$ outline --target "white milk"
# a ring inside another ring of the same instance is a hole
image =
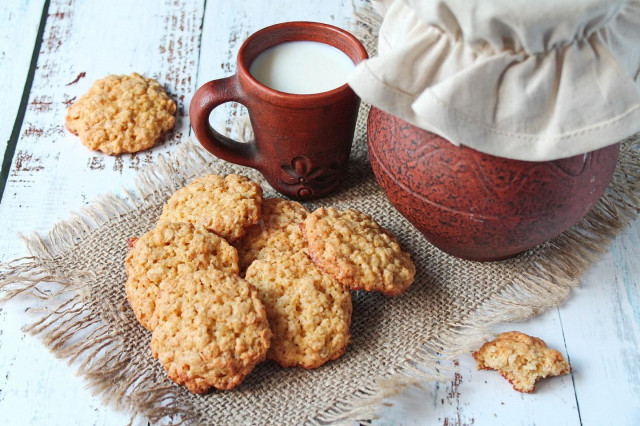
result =
[[[262,84],[278,91],[295,94],[309,94],[329,91],[345,84],[349,73],[355,66],[352,60],[342,51],[332,46],[323,43],[311,41],[294,41],[279,44],[270,48],[259,54],[250,66],[250,73]]]

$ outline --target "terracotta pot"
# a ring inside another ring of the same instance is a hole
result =
[[[619,144],[578,156],[548,162],[531,162],[506,159],[485,154],[466,147],[456,146],[439,136],[419,128],[376,108],[371,108],[368,120],[368,143],[371,163],[377,179],[392,203],[431,243],[448,253],[466,259],[486,261],[508,258],[544,242],[568,229],[588,212],[604,192],[611,179],[619,154]]]

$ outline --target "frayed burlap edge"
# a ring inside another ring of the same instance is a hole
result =
[[[173,385],[160,385],[154,376],[139,371],[133,361],[122,354],[122,340],[110,330],[88,304],[101,302],[90,299],[89,291],[94,278],[90,272],[69,276],[55,275],[54,261],[95,229],[134,209],[142,210],[158,203],[188,180],[200,173],[209,164],[201,148],[190,142],[184,144],[168,160],[161,157],[156,167],[142,172],[137,181],[135,192],[128,191],[123,198],[112,195],[103,196],[66,221],[56,224],[45,239],[37,235],[23,238],[31,255],[0,266],[0,289],[5,300],[25,294],[49,302],[63,300],[55,307],[43,308],[40,319],[24,328],[26,332],[40,337],[50,351],[78,368],[78,374],[86,378],[91,391],[118,409],[131,409],[155,422],[171,419],[171,423],[198,421],[198,416],[178,396]],[[456,368],[450,361],[461,353],[469,352],[493,334],[491,328],[498,323],[526,320],[562,303],[579,283],[580,278],[590,265],[608,250],[611,242],[640,212],[640,137],[636,135],[623,144],[619,163],[608,191],[589,214],[570,230],[550,242],[551,252],[545,261],[535,265],[508,289],[480,306],[462,324],[451,324],[447,331],[436,334],[426,331],[423,344],[415,353],[409,354],[393,376],[376,380],[373,386],[356,390],[350,398],[317,415],[310,424],[341,423],[357,420],[365,423],[375,417],[387,398],[422,383],[448,380]],[[117,315],[119,307],[99,306],[104,311]]]
[[[624,140],[621,146],[620,159],[614,172],[613,179],[605,194],[588,214],[569,230],[548,242],[549,249],[544,263],[532,265],[532,269],[521,275],[521,280],[486,302],[461,324],[451,324],[451,333],[440,337],[447,356],[451,357],[475,348],[493,334],[491,330],[498,323],[522,321],[536,316],[550,308],[557,307],[568,298],[572,289],[578,287],[581,278],[586,271],[608,251],[613,239],[627,227],[640,214],[640,133]]]
[[[90,271],[74,275],[54,273],[58,268],[55,259],[63,255],[98,227],[107,226],[110,221],[134,210],[143,210],[162,202],[188,180],[203,172],[208,163],[201,150],[190,142],[182,145],[170,159],[160,156],[158,162],[137,176],[135,191],[125,190],[123,198],[110,194],[102,196],[69,219],[55,224],[45,239],[35,233],[29,237],[21,235],[31,255],[0,265],[0,302],[25,295],[47,302],[30,310],[40,318],[23,328],[25,332],[41,338],[43,343],[56,357],[67,360],[70,365],[77,366],[77,374],[85,378],[92,393],[102,398],[104,403],[126,411],[136,410],[135,415],[142,414],[154,423],[169,419],[174,423],[188,422],[199,417],[186,404],[174,403],[179,397],[173,384],[160,384],[150,371],[141,371],[133,358],[125,356],[121,337],[107,326],[96,312],[105,312],[112,316],[123,315],[121,307],[113,307],[90,296],[95,277]]]
[[[569,296],[572,289],[578,287],[582,276],[592,264],[607,252],[614,238],[636,218],[640,211],[640,134],[636,134],[622,142],[620,159],[606,194],[582,220],[560,236],[547,243],[551,246],[544,263],[532,265],[531,270],[522,274],[517,282],[481,305],[461,324],[449,324],[448,332],[439,331],[434,335],[426,333],[422,347],[408,358],[393,377],[376,379],[377,386],[321,414],[316,418],[323,422],[348,424],[355,420],[365,424],[374,419],[387,398],[399,394],[411,386],[419,386],[425,382],[448,381],[457,369],[452,362],[459,355],[473,351],[494,335],[493,328],[499,323],[520,322],[532,318],[551,308],[561,305]],[[361,40],[372,40],[381,25],[381,17],[370,8],[358,8],[354,5],[355,26],[350,30]],[[375,53],[377,45],[365,44],[370,54]]]
[[[374,419],[387,398],[399,394],[411,386],[419,386],[423,383],[437,381],[449,381],[457,367],[452,361],[461,354],[471,352],[495,335],[493,328],[500,323],[521,322],[532,318],[551,308],[559,306],[569,297],[571,290],[579,286],[580,280],[589,267],[608,251],[613,239],[631,223],[640,212],[640,133],[622,142],[620,158],[612,180],[605,194],[588,214],[569,230],[547,243],[549,250],[544,261],[534,265],[509,287],[482,304],[461,324],[448,324],[448,330],[437,335],[426,334],[421,348],[405,360],[394,376],[377,380],[375,388],[367,389],[365,394],[356,394],[352,400],[347,401],[317,416],[323,422],[348,424],[355,420],[365,424]]]

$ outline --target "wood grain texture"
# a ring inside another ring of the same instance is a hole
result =
[[[574,369],[574,383],[582,420],[584,425],[640,425],[640,220],[636,220],[626,232],[618,236],[611,250],[585,277],[580,288],[575,291],[560,312],[566,344]]]
[[[95,1],[53,0],[50,5],[43,40],[27,108],[0,211],[0,262],[27,254],[16,233],[45,232],[56,222],[67,217],[101,193],[117,191],[124,185],[130,185],[141,165],[152,162],[160,153],[170,151],[188,130],[185,107],[195,88],[194,74],[196,70],[204,0],[136,1],[121,0],[107,2]],[[22,300],[4,306],[0,315],[0,425],[42,424],[62,425],[85,424],[127,424],[128,415],[108,408],[84,389],[84,384],[64,362],[57,360],[36,340],[21,333],[21,326],[31,320]],[[86,91],[94,80],[112,73],[130,73],[134,71],[158,79],[179,104],[177,126],[158,147],[140,154],[112,157],[89,151],[73,136],[64,130],[64,119],[67,106]],[[21,28],[12,28],[19,35]]]
[[[234,73],[235,57],[242,41],[255,30],[279,22],[293,20],[315,20],[346,28],[353,19],[351,0],[270,1],[252,0],[207,0],[191,0],[141,1],[53,0],[50,5],[43,41],[24,120],[0,212],[0,262],[27,254],[17,233],[47,232],[56,221],[64,219],[103,192],[121,193],[121,186],[131,188],[139,168],[154,162],[160,154],[171,151],[188,132],[187,107],[195,88],[207,81]],[[524,324],[509,324],[496,331],[517,329],[540,337],[569,357],[575,369],[571,375],[542,382],[534,395],[519,394],[494,371],[476,371],[469,353],[459,357],[460,371],[451,383],[427,384],[390,400],[395,405],[384,409],[376,424],[415,425],[521,424],[562,425],[640,424],[640,363],[638,359],[640,340],[640,220],[636,222],[614,242],[611,252],[596,265],[565,305]],[[56,425],[123,425],[128,421],[127,415],[104,406],[84,389],[82,379],[73,375],[73,369],[51,355],[37,340],[20,332],[20,328],[33,317],[26,309],[26,300],[19,299],[0,307],[0,424],[21,425],[49,424]],[[139,154],[111,157],[89,151],[63,128],[66,106],[86,91],[94,80],[111,73],[129,73],[135,71],[158,79],[179,103],[177,128],[156,148]],[[7,0],[0,5],[0,25],[9,9],[14,17],[26,6],[24,17],[31,23],[44,1]],[[236,105],[217,109],[212,121],[220,130],[231,131],[243,109]],[[11,40],[25,35],[20,53],[29,48],[26,40],[32,27],[0,27]],[[7,69],[1,61],[0,72],[16,78],[25,74],[24,66],[13,60]],[[146,424],[142,418],[134,424]]]
[[[513,390],[512,385],[495,371],[484,370],[480,371],[476,370],[476,364],[470,353],[463,355],[456,361],[459,365],[459,371],[451,382],[425,385],[422,389],[412,389],[402,395],[390,400],[399,404],[385,410],[383,420],[374,424],[403,426],[432,425],[517,425],[537,424],[544,425],[580,425],[578,409],[570,375],[548,379],[538,382],[537,389],[533,394],[524,394]],[[563,335],[557,310],[550,310],[533,320],[523,323],[506,324],[500,327],[497,332],[516,330],[532,335],[542,337],[550,347],[558,350],[566,357]],[[545,410],[540,408],[552,406],[554,410]]]
[[[422,389],[413,389],[391,400],[395,405],[384,410],[383,418],[374,424],[399,426],[440,424],[445,425],[534,425],[640,425],[640,360],[638,362],[640,326],[640,219],[636,221],[614,241],[610,252],[597,262],[565,304],[524,323],[504,324],[496,329],[496,333],[512,330],[516,330],[540,337],[551,347],[560,351],[570,362],[573,368],[571,375],[540,381],[534,394],[522,394],[511,389],[511,385],[495,371],[475,371],[475,362],[469,354],[459,357],[460,371],[450,383],[427,385]]]
[[[0,5],[0,81],[2,85],[1,93],[3,98],[0,104],[0,163],[4,157],[20,108],[36,44],[39,26],[41,21],[45,1],[5,0]]]
[[[13,236],[16,232],[43,231],[101,193],[117,190],[131,181],[142,165],[152,163],[159,153],[170,151],[189,130],[185,107],[196,87],[192,76],[196,69],[204,2],[199,0],[129,2],[125,0],[108,2],[92,1],[57,1],[51,2],[43,41],[27,109],[8,180],[0,214],[2,221],[0,232],[13,238],[0,242],[0,251],[9,258],[20,248]],[[88,90],[93,81],[113,73],[118,74],[136,72],[158,79],[178,103],[176,128],[167,135],[164,142],[150,150],[135,154],[112,157],[88,150],[63,127],[67,106]]]

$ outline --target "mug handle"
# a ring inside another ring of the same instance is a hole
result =
[[[228,77],[211,81],[205,84],[197,90],[190,104],[189,113],[191,125],[199,142],[210,152],[221,159],[237,164],[255,168],[257,163],[258,152],[254,142],[242,143],[221,134],[211,127],[209,120],[211,112],[218,106],[224,103],[233,101],[243,103],[243,97],[236,75]]]

